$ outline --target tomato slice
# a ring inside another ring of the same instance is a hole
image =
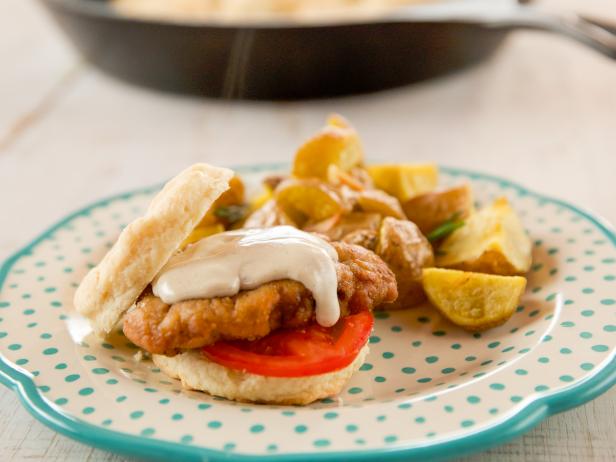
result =
[[[244,371],[259,375],[275,377],[297,377],[321,374],[341,369],[351,364],[368,339],[375,320],[369,310],[343,318],[332,328],[326,328],[316,324],[301,328],[277,331],[263,338],[252,341],[220,341],[212,345],[204,347],[202,351],[205,356],[212,361],[232,369]]]

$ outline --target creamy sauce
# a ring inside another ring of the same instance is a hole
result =
[[[319,324],[327,327],[335,324],[339,320],[340,310],[337,295],[337,279],[335,263],[338,259],[335,249],[322,239],[289,226],[279,226],[262,229],[244,229],[217,234],[201,240],[171,258],[152,283],[153,293],[168,304],[198,298],[210,298],[236,295],[240,290],[256,288],[265,283],[277,280],[288,279],[298,281],[311,291],[316,303],[316,319]]]

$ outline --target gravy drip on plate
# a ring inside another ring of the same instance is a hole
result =
[[[338,259],[336,250],[322,239],[289,226],[279,226],[262,229],[243,229],[221,233],[205,238],[173,256],[152,282],[153,293],[168,305],[189,299],[231,296],[242,290],[256,288],[265,283],[277,280],[288,279],[298,281],[311,291],[316,303],[316,320],[320,325],[328,327],[334,325],[340,317],[340,311],[337,294],[337,279],[335,263]]]

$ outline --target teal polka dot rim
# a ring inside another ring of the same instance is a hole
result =
[[[378,313],[367,359],[340,395],[302,407],[239,404],[181,388],[181,384],[163,373],[148,360],[137,360],[137,350],[120,332],[102,342],[91,334],[87,323],[75,314],[71,304],[74,291],[84,274],[101,259],[125,224],[144,212],[157,187],[104,200],[66,218],[4,264],[0,272],[0,380],[22,394],[29,409],[50,427],[77,435],[82,441],[143,458],[159,452],[164,460],[172,453],[182,460],[229,460],[259,457],[283,460],[290,454],[307,460],[330,459],[345,460],[354,452],[373,456],[374,461],[404,455],[422,460],[459,454],[484,447],[492,440],[515,436],[511,433],[534,425],[546,414],[533,411],[544,405],[549,412],[581,404],[616,381],[616,237],[598,219],[562,202],[545,199],[505,181],[473,173],[444,168],[441,181],[444,185],[470,181],[478,201],[484,204],[505,194],[522,216],[533,242],[533,267],[528,276],[528,289],[515,313],[505,325],[474,335],[454,326],[428,305],[400,311]],[[250,188],[258,184],[264,175],[278,171],[272,167],[252,167],[239,170]]]

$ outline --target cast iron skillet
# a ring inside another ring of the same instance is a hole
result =
[[[489,56],[513,28],[530,28],[562,33],[616,59],[616,29],[579,17],[550,16],[528,5],[518,4],[516,0],[469,0],[443,1],[395,9],[389,15],[371,19],[304,24],[277,22],[254,24],[226,24],[210,22],[184,22],[129,18],[115,13],[104,0],[41,0],[85,57],[104,71],[127,81],[163,90],[226,98],[265,99],[299,99],[367,92],[403,85],[464,68]]]

